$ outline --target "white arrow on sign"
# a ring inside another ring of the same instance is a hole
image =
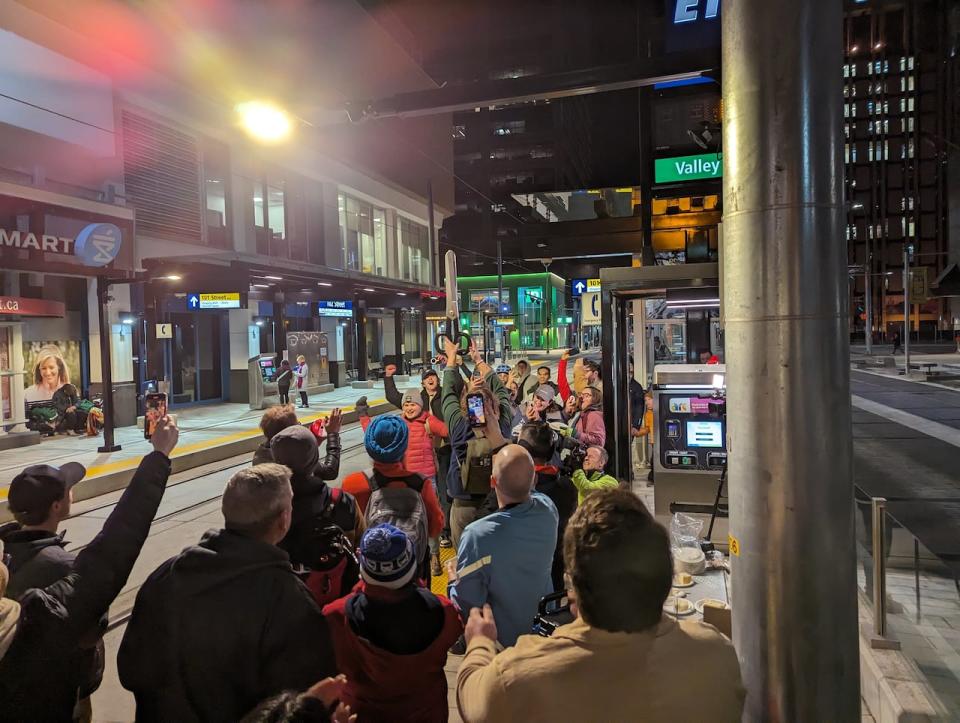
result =
[[[191,295],[188,300],[189,304],[192,308],[196,308],[199,304],[199,300],[197,296],[195,295]]]
[[[582,294],[585,288],[586,288],[584,283],[582,281],[578,281],[575,285],[575,287],[574,287],[578,293]]]

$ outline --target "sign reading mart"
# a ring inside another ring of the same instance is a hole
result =
[[[722,177],[723,170],[722,155],[715,153],[702,154],[687,156],[655,159],[655,183],[666,183],[718,178]]]

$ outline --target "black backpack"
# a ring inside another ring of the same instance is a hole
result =
[[[294,537],[283,545],[290,555],[294,569],[305,583],[316,601],[321,607],[347,594],[359,580],[360,566],[346,532],[354,529],[356,521],[354,498],[340,489],[327,488],[324,493],[315,497],[312,504],[293,521]]]

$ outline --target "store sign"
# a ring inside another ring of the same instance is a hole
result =
[[[719,14],[719,0],[673,0],[674,4],[672,16],[673,20],[673,24],[677,25],[694,22],[701,19],[710,20],[717,18]]]
[[[352,301],[318,301],[318,312],[320,317],[329,317],[350,318],[353,314],[353,308]]]
[[[65,316],[65,305],[61,302],[30,298],[6,296],[0,296],[0,315],[10,315],[61,318]]]
[[[598,278],[594,279],[587,279],[587,292],[599,292],[601,289],[601,280]]]
[[[655,183],[663,183],[706,179],[721,178],[723,170],[722,159],[716,152],[696,155],[670,158],[655,159]]]
[[[122,231],[113,224],[104,223],[89,225],[83,228],[76,238],[72,238],[45,234],[36,234],[28,230],[13,230],[0,227],[0,249],[12,248],[78,257],[86,266],[101,267],[110,264],[118,255],[122,242]]]
[[[240,292],[206,293],[194,292],[187,295],[187,303],[188,309],[192,311],[201,310],[241,309],[241,296]]]

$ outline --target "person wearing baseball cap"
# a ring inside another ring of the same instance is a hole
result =
[[[447,719],[448,705],[446,677],[444,671],[448,650],[461,634],[463,629],[456,609],[446,597],[434,594],[416,583],[417,556],[410,539],[401,529],[389,524],[379,524],[365,531],[360,544],[359,553],[362,581],[351,594],[323,608],[333,640],[338,669],[347,679],[340,697],[361,720],[398,720],[438,721]]]
[[[72,503],[72,489],[86,474],[85,468],[77,462],[69,462],[58,468],[50,465],[35,465],[26,468],[13,479],[8,492],[8,507],[16,521],[0,526],[0,538],[4,543],[9,556],[11,577],[6,595],[17,600],[26,590],[35,587],[44,587],[67,575],[72,568],[75,555],[66,551],[63,535],[57,532],[61,522],[69,517]]]
[[[0,720],[34,721],[90,719],[89,686],[100,681],[91,677],[91,641],[97,638],[103,616],[123,588],[146,539],[160,503],[171,471],[170,455],[179,438],[175,423],[166,415],[159,420],[151,441],[154,451],[144,457],[99,534],[77,554],[68,575],[48,585],[27,590],[16,602],[3,600],[0,613]],[[13,482],[9,493],[11,510],[33,528],[57,518],[69,504],[69,490],[84,474],[83,466],[70,464],[59,467],[36,466],[25,469]],[[61,505],[59,513],[52,512],[57,504]],[[15,569],[12,578],[21,572]]]

